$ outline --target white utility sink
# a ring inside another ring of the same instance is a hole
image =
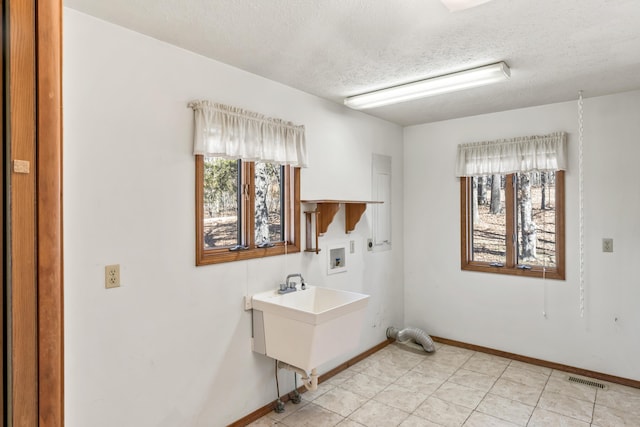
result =
[[[335,289],[311,286],[307,285],[306,289],[280,295],[276,290],[254,295],[252,299],[254,338],[254,351],[264,354],[270,357],[308,371],[340,355],[356,348],[358,344],[366,307],[369,299],[369,295]]]

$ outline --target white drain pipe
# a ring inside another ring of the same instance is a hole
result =
[[[293,366],[281,361],[278,361],[278,369],[284,369],[288,370],[293,371],[300,375],[303,384],[307,391],[313,391],[317,390],[318,384],[318,377],[316,368],[312,368],[311,374],[307,374],[307,372],[303,369]]]

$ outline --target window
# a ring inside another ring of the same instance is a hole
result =
[[[545,135],[538,135],[463,144],[458,145],[456,176],[460,177],[461,187],[461,269],[466,270],[558,279],[565,279],[564,172],[567,167],[567,135],[564,131]]]
[[[510,174],[496,174],[468,177],[461,177],[461,258],[462,270],[468,270],[557,279],[565,279],[564,250],[564,171],[559,170],[554,172],[522,172]]]
[[[193,151],[196,161],[196,265],[212,264],[291,253],[300,251],[300,168],[308,164],[304,126],[239,108],[204,100],[190,102],[188,106],[194,110],[194,138]]]
[[[196,264],[201,265],[241,260],[295,252],[299,252],[299,234],[300,200],[299,168],[267,162],[254,162],[196,155]]]

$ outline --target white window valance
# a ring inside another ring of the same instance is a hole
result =
[[[204,100],[190,102],[188,106],[194,110],[195,121],[194,142],[194,155],[200,155],[257,161],[271,162],[302,167],[307,167],[307,156],[304,126],[237,108]]]
[[[557,132],[548,135],[523,137],[491,141],[462,144],[458,145],[456,176],[460,177],[535,171],[548,171],[567,170],[567,136],[565,132]]]

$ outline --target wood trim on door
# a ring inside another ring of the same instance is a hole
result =
[[[60,427],[64,426],[63,349],[63,273],[62,216],[62,0],[3,0],[4,25],[3,46],[7,86],[3,95],[8,99],[9,110],[5,111],[9,128],[2,129],[11,152],[7,161],[11,168],[9,182],[2,183],[9,189],[10,208],[9,243],[5,250],[10,250],[10,262],[5,273],[10,282],[7,299],[11,312],[8,324],[9,353],[7,362],[9,387],[5,410],[10,414],[6,419],[12,426],[45,426]]]
[[[62,166],[62,0],[37,1],[37,112],[37,153],[38,157],[37,172],[37,186],[38,262],[37,266],[38,282],[38,401],[39,426],[64,426],[64,405],[63,298],[63,247]]]
[[[5,395],[5,354],[8,349],[4,332],[5,330],[5,291],[8,285],[8,281],[5,275],[5,251],[6,237],[8,230],[5,223],[5,170],[4,172],[6,143],[4,106],[5,102],[4,84],[5,80],[4,75],[4,55],[0,55],[0,90],[2,97],[2,101],[0,104],[0,137],[2,140],[2,144],[0,148],[0,162],[3,166],[3,170],[0,174],[0,188],[2,189],[0,195],[0,228],[2,228],[2,241],[0,244],[0,272],[2,275],[2,286],[0,296],[0,333],[1,337],[0,366],[0,422],[5,423],[7,410]],[[4,23],[4,0],[0,0],[0,22]],[[0,45],[4,50],[5,46],[5,38],[4,27],[0,31]]]
[[[7,0],[8,10],[8,78],[10,160],[11,173],[10,184],[10,239],[11,277],[9,303],[11,308],[9,325],[10,331],[10,390],[9,395],[11,420],[13,426],[36,426],[38,422],[38,365],[37,330],[36,219],[36,129],[35,104],[36,88],[35,51],[36,47],[35,30],[35,2],[31,0]],[[15,171],[16,161],[23,163],[28,172]]]

